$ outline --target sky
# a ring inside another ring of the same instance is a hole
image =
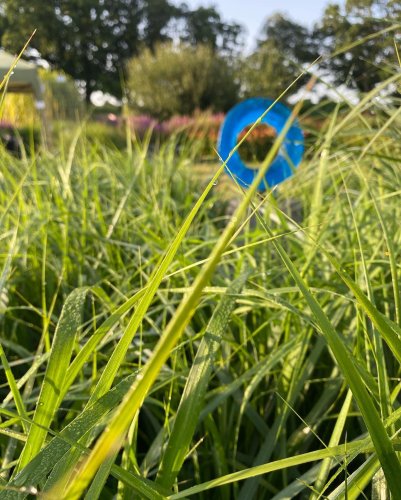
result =
[[[329,1],[327,0],[243,0],[185,0],[190,7],[207,6],[214,5],[221,14],[223,19],[228,21],[232,20],[243,24],[247,30],[247,47],[252,47],[266,18],[270,15],[278,11],[289,15],[294,21],[311,27],[321,16]],[[339,0],[335,3],[343,4],[343,0]]]

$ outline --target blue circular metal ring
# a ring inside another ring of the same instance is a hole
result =
[[[221,158],[225,161],[237,143],[239,134],[247,127],[253,124],[273,103],[273,99],[263,98],[251,98],[238,104],[231,109],[220,129],[218,141],[218,151]],[[294,170],[301,162],[304,151],[304,135],[296,119],[288,131],[275,159],[271,164],[258,188],[259,191],[263,191],[282,182],[292,175]],[[257,175],[258,170],[247,167],[241,159],[237,150],[229,160],[226,167],[226,172],[235,177],[239,184],[246,188],[250,186]],[[279,135],[291,113],[290,109],[281,103],[276,103],[260,123],[273,127]]]

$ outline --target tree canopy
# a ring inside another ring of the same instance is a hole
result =
[[[242,90],[245,96],[259,95],[263,96],[276,97],[288,86],[294,81],[304,63],[310,62],[316,57],[317,51],[311,32],[300,24],[294,22],[281,14],[275,14],[267,19],[262,31],[256,50],[241,63],[240,72],[243,86]],[[305,81],[301,79],[298,83],[298,87]]]
[[[393,24],[401,22],[401,2],[393,0],[347,0],[344,7],[336,4],[329,5],[325,11],[322,19],[316,28],[315,37],[320,43],[321,52],[326,55],[337,53],[334,57],[328,58],[323,64],[334,76],[336,83],[345,83],[349,86],[363,92],[367,92],[395,70],[396,58],[394,46],[394,32],[383,32]],[[362,43],[355,46],[355,42],[364,40]]]
[[[238,48],[242,47],[241,37],[243,30],[240,24],[234,23],[227,23],[222,20],[220,15],[214,7],[200,7],[192,11],[184,4],[182,8],[182,13],[184,21],[184,25],[183,32],[180,37],[182,41],[195,45],[208,45],[214,50],[231,56]]]
[[[19,0],[5,0],[5,13],[9,27],[5,31],[2,41],[3,46],[9,50],[16,51],[34,28],[38,29],[30,46],[38,51],[41,57],[48,61],[52,66],[63,70],[75,79],[84,81],[87,100],[94,88],[117,93],[120,86],[118,72],[122,62],[136,51],[139,38],[139,26],[145,15],[140,0],[102,0],[98,2],[91,0],[49,0],[45,2],[34,0],[27,2]]]

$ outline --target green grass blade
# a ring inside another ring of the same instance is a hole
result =
[[[7,358],[4,352],[2,345],[0,343],[0,358],[6,377],[9,387],[13,397],[18,414],[22,417],[21,423],[25,433],[28,433],[28,426],[26,422],[27,414],[25,406],[13,374],[8,362]]]
[[[246,274],[239,278],[228,288],[214,312],[200,344],[188,377],[165,452],[161,460],[157,482],[168,489],[172,487],[185,459],[200,415],[210,375],[218,349],[219,349],[222,337],[227,327],[232,312],[235,306],[236,299],[246,281]]]
[[[14,400],[18,414],[22,417],[21,423],[24,431],[27,435],[29,429],[26,422],[27,414],[25,406],[16,381],[10,367],[2,345],[0,343],[0,358],[6,377],[10,389],[10,393]],[[15,230],[11,241],[9,250],[0,277],[0,298],[1,296],[11,269],[11,264],[13,256],[16,250],[17,230]],[[6,401],[6,398],[3,402],[3,405]]]
[[[295,338],[288,342],[279,346],[268,356],[263,358],[239,376],[229,383],[221,384],[217,395],[213,395],[200,412],[199,423],[211,415],[211,413],[224,404],[228,400],[235,397],[235,394],[238,393],[243,385],[248,383],[249,380],[262,369],[268,370],[272,370],[280,364],[291,351],[297,347],[297,343],[300,340]],[[153,448],[160,448],[163,441],[164,430],[162,430],[156,438],[154,443],[150,448],[140,469],[147,472],[154,464],[155,456],[159,456]],[[174,423],[170,422],[171,426]]]
[[[328,446],[331,447],[336,446],[340,442],[341,436],[344,430],[345,425],[348,413],[350,409],[352,399],[352,395],[351,391],[348,391],[337,420],[331,436],[330,441]],[[314,487],[317,492],[321,492],[325,484],[328,477],[332,462],[330,458],[326,460],[324,460],[319,471]],[[311,495],[311,500],[317,500],[318,495],[315,494]]]
[[[374,196],[373,196],[371,192],[371,197],[375,207],[376,212],[380,222],[388,251],[392,280],[393,292],[394,296],[395,316],[395,320],[398,325],[401,326],[401,297],[400,293],[397,263],[395,243],[392,238],[386,222],[378,203]]]
[[[141,477],[139,478],[129,473],[120,467],[113,465],[111,469],[113,476],[121,482],[133,489],[137,491],[141,496],[140,498],[147,498],[151,500],[162,500],[167,498],[167,493],[164,491],[157,485],[153,482]]]
[[[65,395],[71,385],[80,372],[84,365],[93,353],[96,347],[110,330],[122,317],[125,314],[138,302],[143,295],[144,291],[142,289],[115,310],[91,336],[86,343],[80,350],[69,366],[65,378],[65,382],[63,388],[63,395]]]
[[[326,254],[327,256],[346,285],[347,285],[354,295],[362,308],[386,342],[399,363],[401,363],[401,328],[377,309],[368,298],[361,289],[341,267],[333,256],[327,253]]]
[[[153,275],[150,280],[130,321],[125,331],[104,370],[91,396],[91,401],[99,397],[109,390],[112,385],[116,374],[124,358],[133,338],[137,331],[170,265],[174,258],[183,239],[195,217],[202,205],[207,195],[223,170],[223,165],[218,170],[192,209],[190,213],[181,227]]]
[[[256,466],[264,463],[270,459],[278,444],[281,431],[285,428],[287,422],[291,414],[291,408],[300,395],[306,381],[319,359],[326,346],[323,339],[319,338],[307,357],[311,336],[311,332],[308,332],[302,339],[297,349],[292,352],[287,359],[290,363],[284,363],[284,369],[280,378],[284,379],[284,384],[280,385],[280,392],[285,393],[286,404],[281,408],[264,438],[253,461],[253,465]],[[239,500],[257,498],[257,490],[260,477],[250,478],[243,484],[239,493]],[[251,381],[243,397],[246,403],[248,389],[255,390]],[[259,383],[259,373],[255,377],[255,383]],[[286,385],[286,380],[290,380],[290,384]],[[291,363],[291,355],[295,358]],[[265,372],[262,369],[260,373]]]
[[[380,463],[376,456],[372,455],[353,473],[347,477],[346,483],[344,482],[328,495],[329,500],[337,500],[344,499],[346,494],[347,500],[357,500],[361,495],[365,487],[369,485],[374,475],[380,468]]]
[[[17,488],[28,484],[36,486],[44,482],[46,478],[59,460],[68,452],[71,447],[71,442],[78,442],[86,434],[97,425],[97,422],[101,420],[121,402],[137,374],[132,374],[119,383],[114,388],[93,404],[88,407],[69,424],[38,453],[25,468],[24,467],[8,485]],[[0,498],[9,500],[12,498],[11,493],[0,493]]]
[[[27,465],[30,461],[40,450],[45,441],[47,433],[44,427],[49,427],[53,417],[58,408],[59,400],[59,395],[63,387],[65,374],[69,364],[76,335],[81,323],[81,313],[83,305],[88,289],[84,288],[80,288],[73,291],[66,300],[55,332],[48,364],[42,385],[33,420],[37,425],[32,425],[29,432],[27,441],[21,454],[18,466],[18,471]]]
[[[332,459],[336,458],[340,459],[352,453],[371,453],[375,448],[364,440],[359,441],[302,454],[292,457],[279,460],[233,473],[227,475],[184,490],[176,494],[170,495],[169,500],[177,500],[181,499],[204,492],[210,489],[233,483],[273,472],[282,470],[289,467],[293,467],[312,462],[329,458]]]
[[[28,382],[32,378],[33,378],[35,374],[41,366],[43,364],[46,362],[50,354],[50,352],[36,357],[34,361],[30,367],[27,371],[16,383],[18,390],[20,390],[24,384]],[[2,406],[6,405],[10,402],[13,397],[13,393],[10,391],[6,396],[3,401]]]
[[[111,468],[117,456],[117,452],[115,454],[108,457],[103,463],[97,472],[88,490],[85,495],[84,500],[98,500],[102,492],[108,477],[110,474]]]

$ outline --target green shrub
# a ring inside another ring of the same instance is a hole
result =
[[[131,60],[128,66],[128,87],[131,106],[141,113],[147,113],[158,118],[165,119],[175,114],[182,115],[189,115],[198,110],[210,109],[214,111],[226,111],[237,101],[238,86],[234,77],[233,71],[225,59],[218,55],[210,48],[206,46],[191,47],[183,44],[177,45],[168,44],[157,46],[154,51],[146,49],[137,57]]]

